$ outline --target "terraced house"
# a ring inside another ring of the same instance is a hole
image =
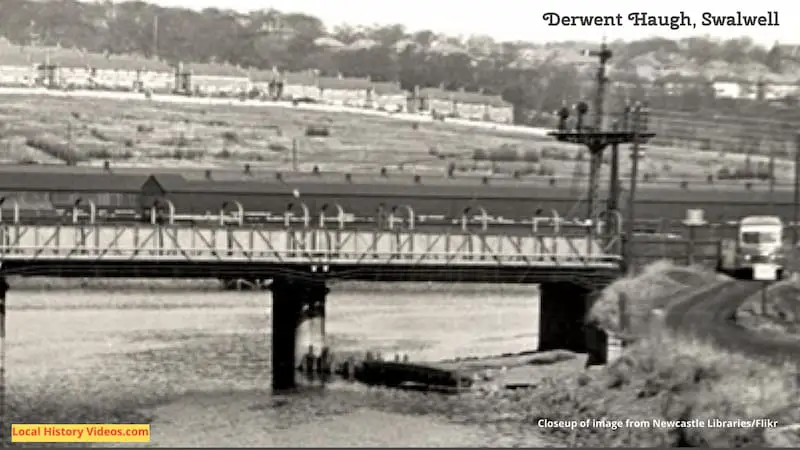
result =
[[[372,96],[373,82],[368,78],[345,78],[340,75],[336,77],[319,77],[318,82],[319,93],[318,97],[320,101],[330,104],[358,107],[364,107],[372,103]]]
[[[408,93],[401,88],[400,83],[396,82],[374,82],[372,86],[372,105],[368,105],[380,110],[399,112],[406,110],[407,101],[408,97]]]
[[[22,47],[0,40],[0,85],[23,87],[42,86],[58,89],[90,89],[132,91],[146,91],[164,94],[181,91],[186,94],[236,96],[256,88],[271,98],[288,100],[302,98],[307,98],[329,104],[400,112],[405,111],[427,114],[434,112],[446,116],[488,121],[512,122],[513,108],[499,97],[476,93],[447,91],[441,88],[424,88],[411,95],[402,89],[398,82],[374,82],[369,78],[350,78],[342,76],[320,76],[317,70],[283,73],[275,69],[271,71],[248,70],[228,64],[208,64],[198,63],[170,65],[164,62],[139,56],[91,54],[80,50],[55,47]]]
[[[486,95],[480,92],[450,91],[440,88],[426,88],[414,90],[419,93],[413,96],[413,107],[420,112],[428,112],[441,115],[475,120],[492,121],[502,123],[513,123],[513,105],[505,101],[499,96]]]
[[[248,72],[240,67],[226,64],[191,63],[183,67],[186,70],[180,73],[190,78],[190,89],[195,93],[203,95],[213,95],[220,94],[235,95],[250,91],[251,85],[250,76]]]

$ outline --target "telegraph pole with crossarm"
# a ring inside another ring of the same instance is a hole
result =
[[[597,222],[606,208],[599,200],[600,186],[600,179],[599,175],[602,164],[604,149],[610,145],[614,145],[646,142],[656,134],[642,130],[635,130],[627,126],[628,119],[620,126],[615,127],[615,131],[604,131],[604,105],[607,81],[606,66],[612,56],[612,52],[603,41],[600,50],[585,52],[590,56],[599,58],[599,66],[597,72],[597,89],[594,101],[594,127],[585,127],[582,120],[589,109],[585,102],[579,102],[575,107],[577,114],[576,126],[572,129],[568,129],[567,122],[571,111],[565,106],[559,112],[559,122],[558,131],[547,133],[559,141],[585,145],[589,149],[590,163],[587,202],[587,219],[591,225],[589,227],[589,248],[594,247],[598,231]],[[618,211],[607,211],[606,222],[615,222]],[[609,195],[619,196],[619,190],[612,188]],[[618,186],[618,180],[612,180],[611,185]],[[618,205],[618,199],[614,199],[611,204]],[[606,225],[611,225],[615,228],[620,225],[615,223]]]

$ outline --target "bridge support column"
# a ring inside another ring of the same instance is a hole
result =
[[[539,344],[539,351],[544,351],[560,349],[583,353],[587,351],[587,337],[584,325],[585,317],[591,306],[593,298],[592,291],[576,284],[567,282],[554,282],[540,284]]]
[[[287,277],[276,277],[273,281],[271,287],[273,301],[272,314],[272,390],[294,389],[297,385],[299,368],[313,369],[310,365],[320,365],[320,357],[326,346],[325,333],[325,306],[326,296],[329,291],[325,284],[324,280]],[[307,358],[310,354],[316,358]]]

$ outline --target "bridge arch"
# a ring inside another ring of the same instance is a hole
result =
[[[329,217],[326,213],[331,209],[335,209],[336,213],[335,216],[335,220],[337,220],[339,229],[343,229],[345,225],[345,211],[339,203],[327,203],[322,205],[319,212],[319,224],[321,228],[324,228],[327,222]]]
[[[3,215],[3,211],[2,206],[9,200],[11,200],[13,207],[13,223],[18,223],[20,218],[20,207],[19,202],[16,198],[12,197],[10,198],[6,196],[2,196],[0,199],[0,224],[4,221]]]
[[[226,208],[230,205],[236,206],[236,215],[235,217],[238,225],[242,226],[244,222],[244,209],[240,201],[234,199],[230,201],[224,201],[221,206],[219,214],[220,225],[223,226],[225,225],[226,212]]]
[[[542,210],[537,210],[535,215],[532,219],[532,233],[538,233],[539,229],[539,225],[542,223],[548,223],[552,224],[553,230],[555,234],[558,234],[560,230],[560,226],[563,219],[559,215],[557,209],[551,209],[551,216],[540,216],[539,214]]]
[[[391,208],[389,215],[388,223],[388,227],[390,230],[394,228],[394,224],[397,217],[398,211],[405,211],[405,221],[402,216],[398,219],[407,223],[407,229],[410,231],[415,229],[416,218],[414,210],[411,206],[403,204],[404,205],[396,205]]]
[[[284,212],[284,226],[287,228],[291,228],[291,220],[294,216],[294,209],[299,208],[302,214],[303,228],[309,228],[311,223],[311,218],[309,209],[305,203],[301,201],[294,202],[288,203],[286,208]]]
[[[168,224],[174,224],[175,216],[175,207],[173,202],[168,199],[157,199],[153,204],[150,209],[150,219],[152,226],[160,222],[161,208],[162,206],[166,206],[168,213]]]
[[[81,211],[80,206],[83,205],[88,205],[89,209],[90,217],[90,223],[95,225],[97,216],[97,210],[96,205],[94,201],[90,199],[86,199],[79,197],[73,202],[72,213],[72,220],[73,224],[78,223]]]
[[[473,206],[469,206],[463,209],[461,215],[461,221],[462,231],[467,232],[468,230],[468,226],[470,222],[469,213],[476,209],[479,214],[480,218],[481,231],[484,232],[488,229],[489,216],[486,210],[480,205]]]

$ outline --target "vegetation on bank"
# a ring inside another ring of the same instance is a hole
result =
[[[739,307],[736,313],[736,322],[754,331],[782,338],[788,338],[800,339],[800,283],[796,278],[777,283],[769,287],[765,295],[760,292],[750,298]]]

